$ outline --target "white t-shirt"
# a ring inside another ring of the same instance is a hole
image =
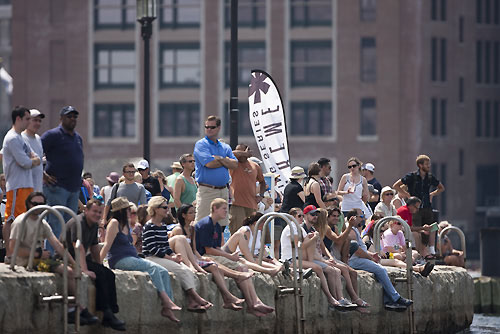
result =
[[[280,239],[281,251],[281,255],[280,259],[281,261],[285,261],[290,259],[293,258],[292,247],[290,240],[290,228],[288,224],[283,230]],[[306,231],[301,227],[302,236],[304,239],[307,235]],[[294,235],[297,235],[297,229],[295,225],[296,224],[292,224],[293,228]]]
[[[39,135],[37,134],[33,137],[24,132],[23,131],[22,136],[25,140],[30,146],[33,152],[35,152],[41,160],[44,157],[43,150],[41,139]],[[43,191],[43,164],[38,165],[32,168],[32,172],[34,191]]]

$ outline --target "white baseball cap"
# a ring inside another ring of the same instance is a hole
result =
[[[374,172],[375,168],[375,166],[371,163],[366,163],[363,167],[362,169],[368,170],[372,172]]]
[[[137,166],[138,169],[147,169],[149,168],[149,164],[147,160],[143,160],[139,161],[139,162]]]
[[[33,117],[38,117],[38,116],[43,119],[44,117],[45,119],[45,115],[42,113],[37,109],[30,109],[30,116]]]

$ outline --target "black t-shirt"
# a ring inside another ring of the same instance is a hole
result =
[[[83,213],[77,216],[82,228],[82,237],[81,241],[84,248],[85,252],[92,246],[98,244],[98,223],[89,226]],[[73,246],[73,242],[76,242],[77,238],[77,229],[74,219],[70,219],[66,225],[67,234],[66,239],[68,242],[68,249],[70,253],[74,258],[75,254]]]
[[[373,185],[373,187],[379,191],[379,194],[381,194],[382,188],[381,184],[379,182],[376,178],[374,178],[372,179],[366,182],[369,182],[367,183]]]
[[[430,201],[430,190],[431,186],[436,187],[439,185],[440,181],[430,173],[427,173],[423,179],[420,175],[419,170],[409,173],[401,179],[402,183],[408,186],[408,191],[411,196],[415,196],[421,199],[422,203],[421,208],[432,208],[432,205]]]
[[[280,212],[284,213],[288,213],[291,208],[297,207],[303,209],[304,203],[298,194],[303,191],[303,187],[295,180],[291,180],[284,189],[283,202],[281,207]]]
[[[161,188],[158,180],[154,178],[151,175],[147,177],[149,178],[144,179],[143,182],[144,187],[153,195],[151,196],[161,196]]]

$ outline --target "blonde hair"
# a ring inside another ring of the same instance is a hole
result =
[[[155,209],[162,205],[167,200],[162,196],[152,196],[148,203],[147,212],[151,218],[155,216]]]
[[[142,183],[142,179],[143,180],[142,176],[139,172],[135,172],[134,177],[134,182],[141,183]]]
[[[212,214],[215,209],[219,209],[222,205],[227,205],[227,201],[225,199],[219,198],[215,198],[210,204],[210,211]]]
[[[322,208],[318,208],[317,210],[318,214],[318,218],[315,223],[312,224],[318,233],[319,231],[319,233],[321,241],[324,237],[326,233],[326,229],[328,226],[327,218],[328,214],[328,211]]]
[[[418,166],[425,163],[426,161],[430,161],[430,158],[426,155],[420,155],[416,158],[416,162],[417,166]]]
[[[164,173],[160,170],[156,170],[151,174],[154,178],[161,179],[162,179],[163,184],[166,184],[166,177]]]

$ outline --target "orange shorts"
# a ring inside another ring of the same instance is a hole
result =
[[[19,215],[27,211],[26,209],[25,202],[29,194],[33,192],[34,188],[21,188],[13,190],[7,192],[6,197],[7,199],[6,204],[5,217],[5,221],[13,220]]]

